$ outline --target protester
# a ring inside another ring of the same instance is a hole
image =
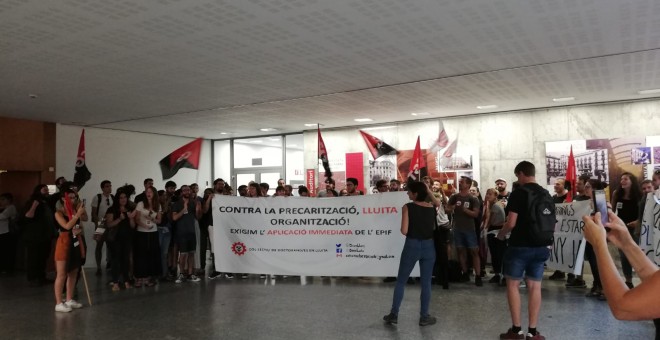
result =
[[[433,236],[436,212],[433,204],[425,202],[428,195],[433,195],[428,186],[421,182],[412,182],[408,188],[408,196],[413,201],[403,206],[402,211],[401,233],[407,237],[401,256],[391,310],[389,314],[383,317],[387,324],[397,324],[399,309],[403,298],[405,285],[416,263],[419,261],[421,289],[421,301],[419,325],[423,326],[435,324],[437,319],[429,314],[432,275],[435,258],[435,250]]]
[[[133,232],[135,225],[136,210],[130,211],[128,203],[129,201],[127,193],[119,189],[115,197],[117,201],[106,212],[105,219],[108,230],[106,240],[112,253],[113,263],[111,267],[112,273],[112,291],[120,291],[120,273],[126,289],[132,288],[129,274],[133,244]]]
[[[70,312],[74,309],[82,308],[83,305],[73,300],[73,293],[77,278],[78,272],[82,264],[82,259],[86,253],[83,244],[78,237],[82,231],[79,224],[82,216],[85,214],[85,206],[79,201],[76,192],[69,189],[64,191],[61,197],[62,208],[58,209],[55,213],[55,219],[59,227],[59,236],[57,240],[55,251],[56,278],[54,286],[54,292],[56,303],[55,312]],[[62,300],[62,292],[66,281],[66,299],[64,303]]]
[[[630,234],[633,235],[635,230],[639,224],[638,220],[639,210],[638,204],[642,197],[641,190],[636,177],[630,173],[625,172],[621,175],[619,188],[613,192],[611,200],[611,205],[615,213],[621,220],[625,222]],[[633,274],[631,265],[624,252],[620,250],[621,264],[625,279],[626,284],[629,288],[633,287],[632,278]]]

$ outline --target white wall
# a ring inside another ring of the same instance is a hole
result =
[[[613,138],[628,136],[648,136],[660,134],[660,100],[547,109],[510,113],[498,113],[466,117],[446,118],[442,120],[451,140],[459,135],[458,152],[463,148],[467,151],[473,148],[479,151],[479,163],[475,162],[479,174],[478,179],[483,192],[485,188],[494,186],[494,180],[500,177],[509,179],[509,184],[515,180],[513,170],[516,164],[523,160],[533,161],[537,168],[537,176],[540,181],[546,177],[545,160],[545,142],[578,139]],[[413,149],[417,135],[421,135],[422,149],[437,136],[438,128],[437,119],[395,124],[397,133],[391,134],[391,139],[383,137],[386,142],[396,148]],[[364,152],[368,158],[368,151],[356,127],[351,128],[322,131],[330,159],[348,152]],[[317,167],[317,131],[305,131],[305,168],[312,169]]]
[[[137,193],[143,192],[143,180],[148,177],[154,178],[154,186],[158,189],[164,189],[164,182],[158,163],[161,159],[183,145],[193,140],[189,138],[158,135],[102,129],[85,128],[86,160],[87,166],[92,174],[92,178],[80,191],[80,196],[87,199],[89,212],[92,198],[100,191],[100,182],[106,179],[111,181],[113,185],[113,192],[123,184],[128,183],[135,185]],[[76,157],[82,128],[78,127],[58,124],[56,132],[56,176],[63,176],[69,180],[73,179]],[[211,141],[203,141],[200,159],[199,170],[183,168],[171,179],[179,185],[197,182],[201,188],[205,187],[207,180],[212,186],[210,157]],[[91,238],[93,231],[93,226],[90,222],[84,225],[89,247],[86,267],[95,267],[93,256],[95,243]]]

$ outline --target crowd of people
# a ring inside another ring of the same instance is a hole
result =
[[[23,210],[17,210],[9,193],[0,194],[0,273],[11,273],[14,269],[17,239],[21,236],[26,248],[26,273],[30,286],[39,286],[47,282],[47,260],[53,253],[55,270],[54,289],[57,312],[68,312],[83,305],[74,300],[74,290],[87,254],[81,222],[90,221],[94,224],[94,258],[97,276],[104,276],[104,267],[110,271],[109,286],[112,291],[153,286],[161,282],[198,282],[204,278],[249,278],[248,274],[222,273],[215,271],[214,257],[211,251],[211,271],[207,275],[207,254],[213,238],[212,200],[215,195],[235,195],[234,190],[221,178],[200,194],[198,184],[181,185],[169,180],[162,191],[154,188],[152,178],[144,179],[144,191],[137,195],[134,185],[124,185],[113,192],[112,182],[105,180],[100,183],[100,192],[92,198],[90,207],[79,197],[77,185],[60,177],[56,182],[57,192],[50,196],[46,185],[37,185]],[[436,320],[429,312],[431,285],[435,283],[448,290],[450,281],[473,282],[476,287],[482,287],[489,251],[492,267],[489,283],[505,286],[512,319],[512,327],[500,335],[501,339],[544,339],[537,329],[544,265],[549,255],[548,245],[531,243],[527,227],[532,217],[527,192],[548,192],[536,183],[534,164],[522,161],[514,170],[517,180],[509,193],[507,181],[500,177],[482,198],[477,182],[468,177],[460,177],[456,192],[447,192],[441,180],[425,177],[419,182],[402,183],[396,179],[376,181],[373,193],[407,190],[411,202],[403,207],[401,232],[406,238],[397,278],[385,278],[384,282],[396,282],[391,312],[383,318],[389,324],[396,324],[405,284],[416,282],[410,275],[415,263],[420,262],[421,306],[419,325],[433,325]],[[660,187],[660,171],[650,180],[638,184],[636,177],[629,173],[623,173],[618,187],[611,195],[610,227],[617,232],[606,235],[620,249],[624,288],[616,285],[618,274],[606,249],[605,236],[594,227],[603,224],[598,218],[585,217],[587,244],[585,255],[593,275],[593,283],[586,296],[608,301],[615,315],[622,318],[657,317],[657,308],[640,314],[631,311],[635,306],[622,307],[623,297],[639,297],[627,291],[634,289],[632,268],[645,281],[658,282],[657,268],[639,255],[638,242],[644,195]],[[347,178],[345,188],[337,189],[332,179],[325,180],[325,189],[318,190],[317,197],[332,197],[362,195],[356,178]],[[605,183],[582,175],[577,182],[577,195],[574,200],[591,200],[594,190],[605,189]],[[250,182],[237,188],[237,195],[248,197],[267,197],[270,189],[270,184]],[[567,279],[566,288],[587,288],[583,277],[557,271],[550,276],[551,281]],[[522,332],[519,288],[528,288],[529,329]],[[563,179],[557,179],[554,189],[553,203],[565,203],[567,193]],[[295,189],[280,178],[272,196],[293,196]],[[310,190],[301,185],[297,189],[298,196],[310,196]],[[102,263],[104,248],[106,252],[106,264]]]

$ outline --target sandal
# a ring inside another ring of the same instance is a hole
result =
[[[112,287],[112,291],[115,292],[120,291],[120,288],[118,283],[113,283]]]

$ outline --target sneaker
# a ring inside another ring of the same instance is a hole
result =
[[[221,273],[217,271],[214,271],[210,274],[209,274],[208,278],[212,280],[217,278],[221,276]]]
[[[478,288],[479,287],[483,286],[482,278],[480,276],[476,276],[475,279],[475,284]]]
[[[607,301],[607,299],[604,293],[601,292],[597,297],[598,300],[601,301]]]
[[[519,286],[519,288],[527,288],[527,285],[525,280],[521,280]]]
[[[242,274],[240,278],[243,279],[248,279],[249,277],[249,275],[247,274]]]
[[[260,274],[259,278],[261,279],[265,279],[266,277],[266,275],[264,274]]]
[[[64,304],[68,307],[74,309],[78,309],[83,307],[84,306],[80,303],[72,299],[73,300],[66,301]]]
[[[67,313],[72,311],[72,308],[71,308],[64,303],[60,303],[55,306],[55,311],[58,312],[65,312]]]
[[[227,273],[223,276],[225,276],[225,278],[229,279],[233,279],[234,277],[235,276],[231,273]]]
[[[537,330],[536,335],[532,335],[531,333],[527,333],[526,337],[524,338],[527,340],[545,340],[545,337],[540,334]]]
[[[566,276],[564,272],[558,271],[556,271],[547,279],[555,281],[564,280]]]
[[[184,275],[183,274],[179,274],[177,277],[177,280],[176,278],[175,283],[179,284],[185,281],[186,281],[186,279]]]
[[[193,282],[199,282],[202,280],[199,277],[193,274],[191,276],[190,274],[189,280]]]
[[[525,334],[521,329],[518,333],[514,332],[511,328],[509,328],[506,333],[504,333],[500,334],[500,339],[503,340],[508,340],[525,339]]]
[[[389,314],[384,316],[383,319],[384,320],[386,324],[397,324],[398,322],[398,316],[392,313]]]
[[[492,283],[499,283],[501,279],[501,276],[499,274],[495,274],[495,276],[494,276],[487,282]]]
[[[435,324],[437,320],[435,317],[431,316],[428,316],[424,317],[420,317],[419,322],[419,326],[424,326],[431,325]]]
[[[576,278],[575,279],[571,281],[573,282],[566,283],[565,286],[567,288],[586,288],[586,284],[584,280]]]

